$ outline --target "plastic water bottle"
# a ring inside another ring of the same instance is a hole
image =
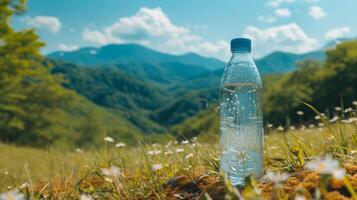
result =
[[[243,186],[246,175],[252,175],[258,178],[264,174],[263,161],[263,136],[262,97],[263,87],[261,78],[257,68],[250,54],[251,50],[251,40],[244,38],[238,38],[231,41],[231,48],[232,56],[225,69],[221,82],[220,117],[221,145],[222,150],[220,163],[221,169],[231,181],[233,185]]]

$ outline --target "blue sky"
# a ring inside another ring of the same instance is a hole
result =
[[[225,60],[229,55],[229,42],[232,38],[244,36],[253,39],[253,57],[260,57],[277,50],[300,53],[316,50],[331,40],[342,37],[355,37],[357,28],[356,0],[223,0],[219,1],[209,0],[64,0],[57,1],[40,0],[29,0],[27,13],[23,16],[16,17],[13,21],[16,28],[35,28],[47,44],[42,52],[47,53],[58,50],[70,51],[86,46],[100,46],[111,43],[138,43],[160,51],[175,54],[194,52],[202,55],[215,57]]]

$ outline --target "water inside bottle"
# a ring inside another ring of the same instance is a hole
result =
[[[244,180],[247,175],[252,175],[259,177],[263,175],[262,138],[263,136],[262,107],[261,103],[262,101],[262,86],[256,83],[236,83],[232,84],[224,84],[221,90],[221,101],[220,116],[221,141],[222,148],[221,157],[221,168],[231,181],[233,185],[244,185]]]

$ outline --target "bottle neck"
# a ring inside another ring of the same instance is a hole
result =
[[[242,62],[243,60],[243,62],[246,61],[250,62],[253,61],[253,60],[250,53],[248,52],[232,52],[231,62],[232,61],[238,61]]]

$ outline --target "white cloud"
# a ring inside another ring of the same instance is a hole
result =
[[[350,32],[351,31],[350,27],[342,27],[340,28],[336,28],[329,31],[325,34],[325,39],[330,40],[332,40],[347,36]]]
[[[273,7],[278,7],[283,4],[292,3],[316,3],[320,1],[321,0],[268,0],[267,5]]]
[[[59,50],[64,51],[74,51],[79,49],[79,46],[77,45],[68,45],[60,43],[59,45],[58,43],[58,46]]]
[[[152,9],[144,7],[132,16],[120,18],[117,21],[101,30],[97,30],[92,28],[87,28],[83,30],[82,35],[83,40],[102,45],[110,43],[138,43],[160,51],[177,54],[189,52],[193,52],[208,56],[212,56],[226,59],[229,54],[229,46],[227,42],[219,41],[214,43],[203,40],[200,36],[193,34],[189,28],[173,24],[166,14],[162,10],[161,8],[154,8]]]
[[[53,33],[55,33],[59,32],[62,25],[60,20],[58,18],[51,16],[38,16],[34,17],[26,17],[21,20],[27,25],[34,28],[43,29],[47,30]]]
[[[276,51],[276,50],[292,52],[297,53],[302,53],[310,51],[316,49],[318,46],[318,42],[315,38],[311,38],[295,23],[291,23],[289,24],[269,28],[265,29],[261,29],[252,26],[248,26],[245,30],[243,35],[251,39],[253,43],[254,47],[254,51],[256,56],[262,56],[272,51]]]
[[[290,10],[286,8],[279,8],[275,10],[275,14],[278,16],[283,17],[289,17],[291,14]]]
[[[296,1],[294,0],[269,0],[267,4],[270,6],[275,7],[277,7],[284,3],[291,3]]]
[[[276,21],[276,18],[269,16],[259,16],[257,19],[262,22],[272,23]]]
[[[313,18],[318,19],[322,18],[322,17],[326,16],[326,14],[321,7],[317,6],[311,6],[309,12],[309,13]]]

